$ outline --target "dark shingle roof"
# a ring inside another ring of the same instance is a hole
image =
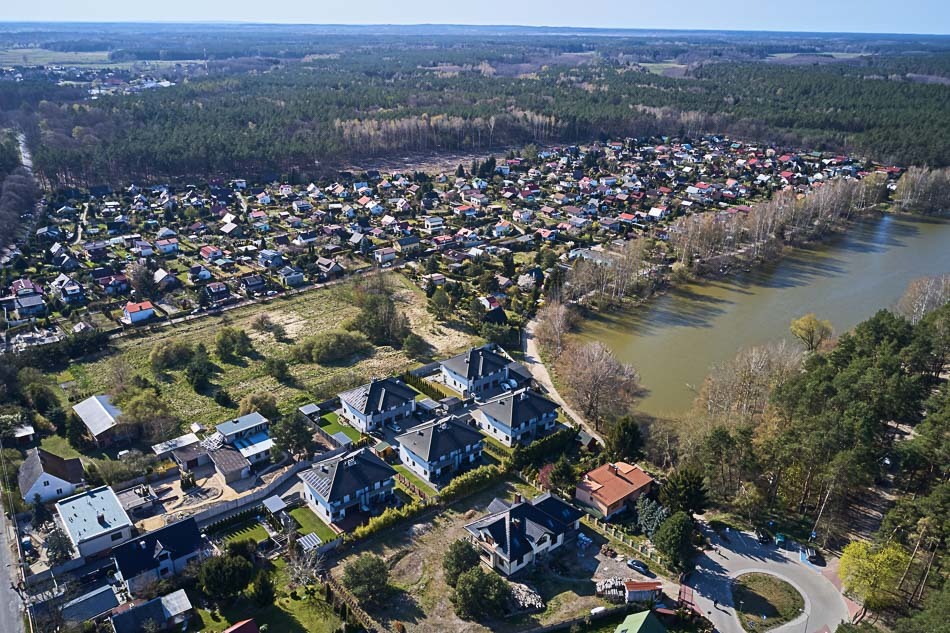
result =
[[[172,593],[154,599],[112,616],[111,620],[115,633],[140,633],[144,628],[144,624],[151,619],[160,627],[164,626],[167,621],[176,616],[181,615],[191,610],[192,606],[184,589],[180,589]]]
[[[410,431],[397,437],[397,441],[405,448],[426,461],[436,461],[445,455],[457,450],[464,450],[466,446],[476,444],[483,439],[479,431],[453,417],[449,417],[417,426]]]
[[[482,405],[481,410],[486,414],[512,427],[516,427],[528,420],[557,410],[558,405],[528,388],[514,393],[505,395]]]
[[[487,347],[472,348],[467,352],[446,360],[441,364],[454,373],[472,380],[480,379],[486,376],[501,372],[509,365],[509,360],[493,351]]]
[[[298,476],[328,502],[342,500],[345,495],[354,495],[356,491],[390,479],[396,474],[395,470],[365,447],[356,451],[336,456],[315,464],[311,469],[301,472]]]
[[[83,622],[97,617],[120,605],[114,590],[111,585],[106,585],[73,599],[62,606],[61,614],[66,622]]]
[[[64,481],[77,484],[83,480],[83,467],[79,458],[65,459],[40,448],[36,448],[30,451],[26,459],[20,467],[18,475],[18,483],[21,494],[26,494],[44,472],[48,473]]]
[[[364,415],[372,415],[402,405],[408,401],[414,400],[416,392],[403,383],[388,377],[383,379],[374,379],[369,383],[340,394],[340,398]]]
[[[509,505],[496,498],[489,507],[495,512],[465,526],[470,533],[480,538],[483,533],[487,532],[496,544],[498,552],[508,560],[518,559],[533,550],[531,544],[537,542],[544,534],[553,540],[570,530],[574,521],[581,515],[578,511],[562,500],[549,494],[544,494],[532,500]]]
[[[113,550],[116,566],[126,581],[148,570],[156,569],[159,563],[157,556],[163,551],[169,551],[173,560],[184,557],[201,549],[202,543],[201,534],[194,518],[190,517],[156,530],[129,541]]]

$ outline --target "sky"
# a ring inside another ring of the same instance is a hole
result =
[[[792,2],[736,0],[529,0],[364,0],[345,2],[334,0],[49,0],[36,1],[6,0],[0,3],[0,21],[191,21],[338,24],[492,24],[591,27],[790,31],[943,34],[950,33],[950,0],[796,0]]]

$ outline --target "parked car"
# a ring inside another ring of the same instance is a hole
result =
[[[756,529],[755,532],[756,540],[761,544],[769,544],[772,542],[772,538],[770,534],[765,531],[760,529]]]
[[[388,424],[388,427],[393,431],[397,433],[398,433],[402,432],[402,428],[397,424],[394,422]]]
[[[639,560],[633,558],[629,558],[626,563],[628,567],[635,570],[642,574],[647,574],[649,570],[646,564]]]
[[[810,563],[817,564],[823,562],[823,560],[820,554],[815,548],[811,547],[806,547],[805,552],[806,558]]]

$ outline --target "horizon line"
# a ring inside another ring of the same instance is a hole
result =
[[[235,19],[231,20],[173,19],[64,20],[31,19],[13,20],[0,18],[0,25],[33,24],[56,25],[94,25],[98,24],[117,25],[209,25],[232,26],[311,27],[373,27],[396,28],[431,27],[445,27],[517,29],[545,29],[563,31],[600,31],[629,32],[658,31],[674,33],[763,33],[817,35],[848,35],[950,37],[950,32],[936,33],[879,31],[847,31],[829,30],[825,31],[785,30],[766,28],[724,29],[621,26],[561,26],[537,24],[499,24],[436,22],[406,23],[350,22],[275,22]]]

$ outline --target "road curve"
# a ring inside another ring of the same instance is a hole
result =
[[[822,574],[820,569],[800,560],[800,551],[779,550],[775,545],[760,545],[751,534],[730,531],[728,544],[710,534],[714,544],[719,545],[719,552],[711,551],[701,554],[697,561],[697,569],[687,584],[693,588],[695,606],[709,617],[720,633],[744,633],[736,616],[731,591],[732,580],[739,575],[756,572],[770,574],[789,583],[803,595],[805,605],[803,614],[794,620],[772,630],[777,633],[817,633],[823,630],[834,631],[841,622],[848,620],[849,614],[847,606],[838,589]]]

